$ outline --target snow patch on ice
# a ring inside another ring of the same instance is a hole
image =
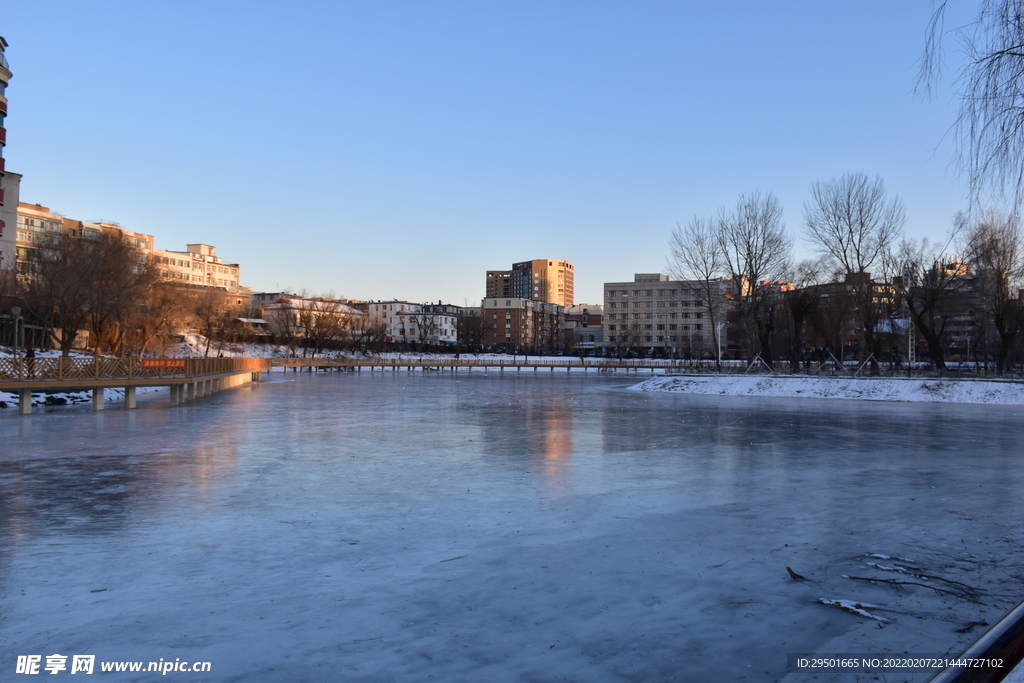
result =
[[[637,391],[678,392],[697,394],[740,395],[750,396],[872,400],[877,401],[930,402],[1016,405],[1024,405],[1024,383],[1011,381],[969,380],[957,379],[835,378],[788,376],[723,376],[669,376],[655,377],[630,388]]]

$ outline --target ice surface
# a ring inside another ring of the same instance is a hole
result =
[[[93,413],[79,406],[24,417],[0,412],[0,666],[6,679],[18,654],[93,653],[101,660],[181,659],[213,662],[212,674],[173,674],[177,681],[805,681],[807,674],[785,674],[787,652],[959,652],[980,631],[956,632],[971,622],[993,622],[1024,595],[1024,536],[1019,407],[829,401],[631,392],[623,380],[577,374],[273,373],[270,380],[175,407]],[[972,586],[978,602],[921,587],[871,583],[842,576],[918,579],[867,567],[872,554],[914,558],[923,572]],[[887,625],[817,603],[823,595],[877,606]],[[117,674],[118,681],[152,680],[152,674]],[[831,674],[817,680],[858,680],[859,674]],[[807,580],[790,579],[787,564]]]

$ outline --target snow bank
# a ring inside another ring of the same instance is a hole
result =
[[[832,399],[853,399],[883,401],[930,402],[1024,405],[1024,384],[1018,382],[929,378],[898,379],[892,378],[815,378],[795,376],[665,376],[653,378],[630,388],[637,391],[655,391],[703,394]]]

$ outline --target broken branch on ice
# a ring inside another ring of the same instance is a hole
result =
[[[871,619],[887,624],[892,622],[884,617],[877,616],[869,612],[868,609],[881,609],[878,605],[857,602],[846,600],[831,600],[824,598],[820,598],[817,602],[852,614]]]

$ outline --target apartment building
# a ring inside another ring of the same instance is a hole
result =
[[[604,284],[603,325],[606,345],[611,349],[656,352],[661,355],[674,355],[684,357],[714,356],[717,332],[711,328],[708,303],[704,291],[704,283],[696,281],[674,281],[660,273],[638,273],[631,282],[613,282]],[[729,301],[726,296],[728,281],[720,280],[714,283],[711,305],[716,313],[716,323],[725,322]],[[729,348],[732,341],[723,336],[723,353]]]
[[[367,313],[371,321],[383,325],[384,341],[403,344],[452,345],[458,343],[459,315],[452,311],[452,307],[441,304],[433,305],[394,300],[389,301],[355,302],[351,306]]]
[[[153,249],[154,243],[153,236],[124,229],[115,223],[82,221],[69,219],[42,205],[19,202],[17,206],[15,240],[15,259],[16,267],[20,267],[37,257],[36,252],[63,234],[79,239],[98,239],[105,234],[116,234],[140,251],[138,268],[142,268]]]
[[[12,75],[4,53],[8,43],[0,36],[0,277],[5,277],[4,272],[14,271],[15,265],[16,236],[15,232],[16,214],[19,197],[19,188],[21,175],[5,170],[4,149],[6,142],[6,133],[5,120],[8,110],[8,101],[6,97],[6,88]],[[0,282],[3,291],[9,291],[9,283]]]
[[[240,265],[227,263],[217,256],[215,247],[207,244],[188,244],[185,251],[154,251],[152,255],[154,264],[162,278],[190,284],[198,284],[222,288],[231,293],[240,293]]]
[[[520,297],[509,298],[499,297],[489,297],[482,300],[482,342],[485,346],[510,352],[550,353],[563,347],[563,331],[565,323],[565,309],[561,306]]]
[[[554,304],[567,308],[574,303],[574,265],[570,262],[562,260],[536,259],[512,264],[511,270],[499,271],[495,270],[487,271],[485,294],[486,298],[522,298]]]
[[[23,263],[30,260],[35,251],[51,240],[62,235],[65,218],[61,215],[53,212],[47,207],[19,202],[17,205],[14,255],[17,263]]]
[[[499,271],[495,270],[490,270],[486,272],[486,280],[485,297],[513,297],[512,284],[512,270]]]
[[[556,260],[535,259],[530,261],[514,263],[512,267],[512,289],[513,295],[553,304],[566,308],[574,304],[574,265],[568,261]]]
[[[34,251],[40,248],[48,241],[64,233],[73,238],[96,239],[105,234],[116,234],[140,251],[142,260],[148,259],[160,278],[183,284],[221,288],[231,294],[248,295],[247,288],[239,284],[240,276],[240,264],[228,264],[216,255],[215,247],[205,244],[189,244],[185,251],[156,250],[154,236],[128,230],[115,223],[84,221],[69,219],[42,205],[19,202],[17,209],[17,225],[15,249],[17,263],[23,263],[31,260]]]

